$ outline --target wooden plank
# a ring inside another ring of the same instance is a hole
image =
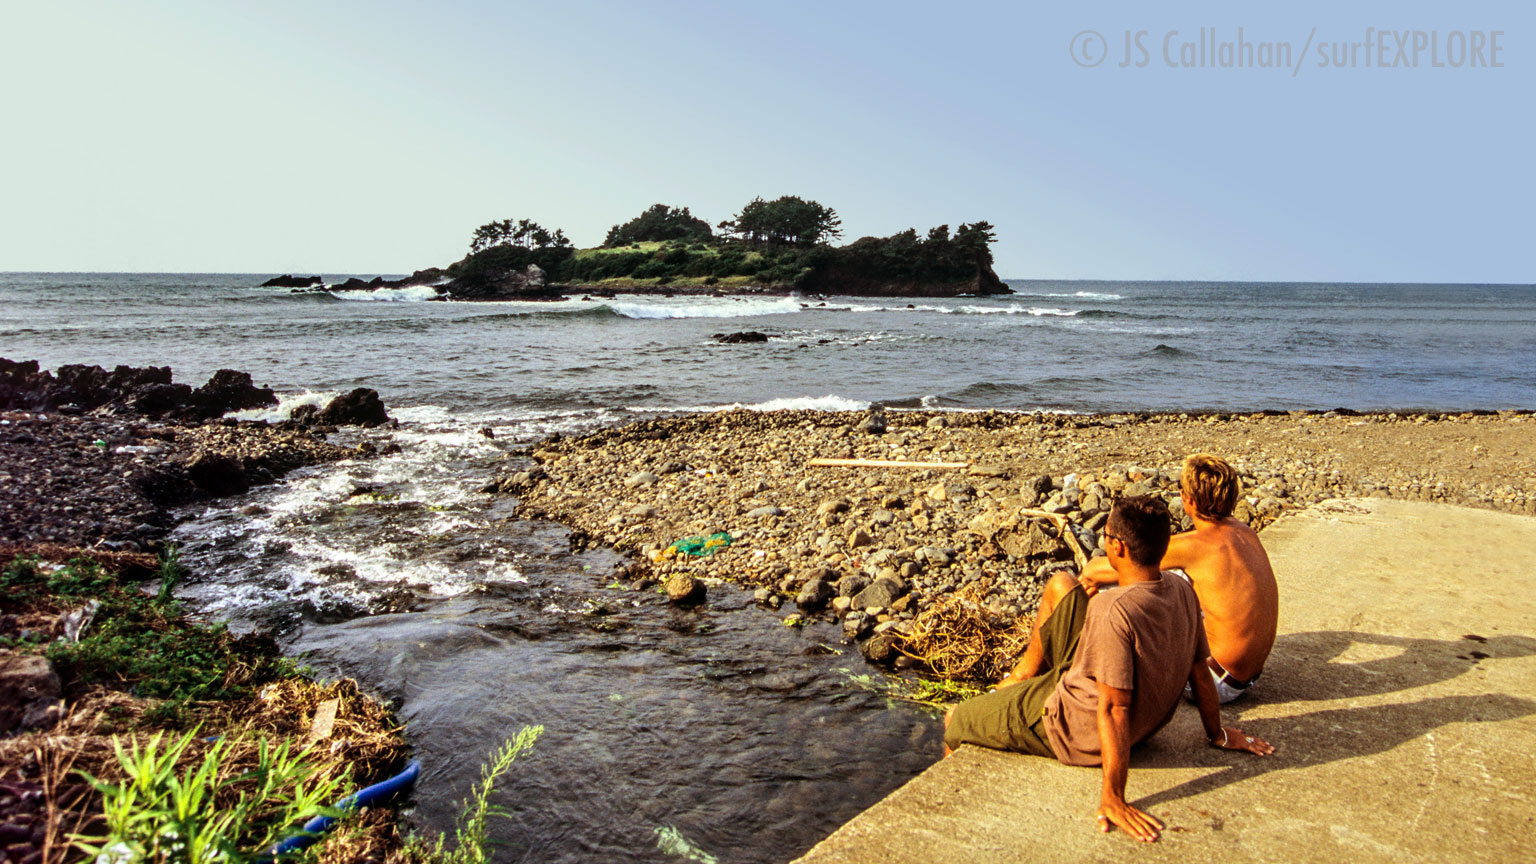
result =
[[[929,462],[864,459],[836,459],[814,458],[807,461],[807,465],[821,467],[867,467],[929,469],[964,469],[970,466],[970,462]]]

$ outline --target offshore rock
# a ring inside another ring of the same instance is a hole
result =
[[[261,283],[260,287],[301,288],[317,287],[325,283],[319,275],[303,277],[288,274],[284,274]]]
[[[317,422],[328,425],[356,425],[366,427],[375,427],[391,422],[384,405],[377,392],[370,388],[356,388],[350,392],[334,398],[315,416]]]

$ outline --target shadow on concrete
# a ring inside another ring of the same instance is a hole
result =
[[[1320,701],[1385,694],[1447,681],[1470,671],[1482,662],[1536,655],[1536,638],[1520,635],[1481,636],[1473,632],[1453,641],[1345,631],[1315,631],[1279,635],[1259,686],[1252,692],[1253,702],[1245,701],[1229,706],[1239,711],[1253,704],[1278,704],[1297,700]]]
[[[1451,723],[1508,721],[1536,714],[1536,701],[1503,694],[1467,696],[1443,696],[1409,703],[1318,711],[1286,718],[1275,718],[1244,723],[1243,729],[1276,744],[1276,754],[1262,758],[1201,748],[1185,765],[1211,765],[1232,760],[1221,771],[1192,780],[1133,802],[1144,810],[1280,770],[1305,768],[1341,760],[1381,753],[1406,744]],[[1168,760],[1159,759],[1159,764],[1168,766]]]
[[[1278,770],[1310,767],[1339,760],[1382,753],[1420,738],[1451,723],[1508,721],[1536,714],[1536,700],[1500,693],[1470,695],[1444,695],[1404,703],[1320,710],[1281,718],[1243,718],[1238,721],[1244,730],[1263,737],[1276,746],[1276,754],[1263,758],[1211,750],[1191,741],[1187,750],[1169,741],[1162,741],[1149,761],[1161,767],[1225,766],[1221,770],[1136,801],[1138,807],[1154,807]],[[1344,631],[1316,631],[1280,635],[1255,699],[1225,707],[1224,712],[1231,723],[1233,712],[1263,706],[1377,696],[1450,681],[1481,663],[1536,655],[1536,639],[1519,635],[1484,637],[1474,633],[1452,641]]]

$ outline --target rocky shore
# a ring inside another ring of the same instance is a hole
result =
[[[272,390],[254,387],[249,374],[222,369],[200,388],[174,382],[169,368],[66,366],[54,373],[40,370],[37,363],[0,361],[0,620],[0,860],[79,860],[68,834],[100,832],[98,794],[76,772],[83,770],[109,781],[121,776],[114,749],[115,735],[141,739],[156,731],[196,726],[207,736],[240,739],[229,760],[254,765],[257,736],[296,743],[315,736],[321,704],[330,715],[329,750],[317,757],[321,774],[352,773],[359,782],[382,778],[404,758],[404,739],[385,707],[361,694],[350,680],[323,685],[303,678],[266,637],[240,637],[183,615],[172,591],[184,573],[164,541],[179,505],[244,491],[302,466],[372,453],[372,444],[349,449],[326,442],[338,424],[375,425],[390,421],[376,392],[359,389],[280,424],[224,419],[225,412],[277,404]],[[329,842],[321,860],[378,859],[397,839],[392,821],[384,815],[367,818],[363,828]]]
[[[65,366],[56,375],[39,369],[36,362],[17,363],[0,358],[0,488],[0,540],[14,544],[48,543],[120,551],[155,551],[172,525],[172,508],[198,500],[242,492],[254,485],[272,482],[297,467],[370,453],[371,444],[349,449],[327,443],[326,434],[345,424],[376,425],[389,419],[375,392],[363,389],[339,397],[330,404],[278,425],[221,418],[228,411],[277,404],[271,389],[255,388],[248,373],[221,370],[199,389],[173,382],[170,368]]]
[[[578,531],[578,540],[634,553],[639,586],[661,583],[681,601],[697,601],[699,580],[720,579],[756,588],[759,602],[775,609],[794,605],[796,615],[838,619],[871,659],[910,662],[923,615],[963,599],[995,633],[1016,629],[1032,615],[1041,586],[1053,570],[1074,564],[1073,544],[1061,536],[1062,518],[1083,554],[1093,555],[1109,507],[1121,495],[1156,493],[1176,503],[1180,465],[1189,452],[1224,454],[1243,474],[1245,493],[1235,515],[1261,529],[1287,510],[1337,496],[1367,496],[1436,501],[1527,514],[1536,513],[1536,418],[1529,412],[1358,415],[1351,412],[1181,415],[1077,415],[929,412],[852,413],[736,411],[643,422],[578,438],[553,439],[529,449],[487,488],[520,497],[525,516],[552,518]],[[814,458],[966,463],[963,469],[811,467]],[[731,540],[706,557],[666,553],[675,540],[724,532]],[[1052,518],[1022,516],[1024,510],[1048,512]]]

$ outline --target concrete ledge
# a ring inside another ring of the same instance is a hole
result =
[[[1368,499],[1326,502],[1286,517],[1263,533],[1282,588],[1280,635],[1262,681],[1247,699],[1226,707],[1223,718],[1270,739],[1278,753],[1265,759],[1207,749],[1193,706],[1182,706],[1171,725],[1134,754],[1127,797],[1168,824],[1160,844],[1141,846],[1118,832],[1102,835],[1092,823],[1101,779],[1098,769],[1068,768],[1052,761],[967,747],[937,764],[834,833],[799,860],[803,862],[1028,862],[1087,861],[1271,862],[1275,861],[1362,862],[1529,861],[1536,811],[1536,519],[1442,505]]]

